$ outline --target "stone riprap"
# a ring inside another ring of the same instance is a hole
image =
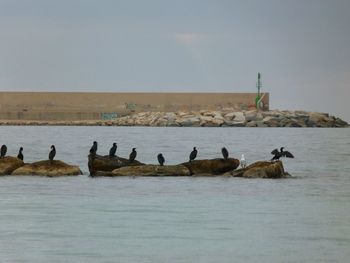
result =
[[[200,111],[156,112],[141,112],[107,121],[97,120],[63,121],[36,121],[14,120],[0,120],[0,125],[58,125],[81,126],[149,126],[172,127],[349,127],[348,123],[341,119],[330,115],[327,113],[299,111],[283,111],[279,110],[261,111],[252,110],[248,111],[211,111],[204,110]]]
[[[281,111],[277,110],[267,111],[259,111],[254,110],[250,111],[229,112],[221,111],[210,111],[188,112],[170,112],[166,113],[160,112],[145,112],[123,117],[111,122],[111,125],[126,126],[158,126],[181,127],[347,127],[348,123],[340,119],[325,113],[298,111]]]

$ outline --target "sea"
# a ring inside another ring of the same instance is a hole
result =
[[[19,147],[23,145],[25,162],[31,162],[47,159],[51,144],[55,145],[57,152],[56,158],[81,167],[84,176],[51,178],[32,176],[0,176],[0,262],[58,262],[216,262],[350,262],[350,129],[304,128],[223,128],[111,127],[31,126],[1,126],[0,131],[0,144],[7,144],[9,155],[17,156]],[[221,156],[221,148],[225,146],[230,151],[230,157],[240,158],[243,153],[248,163],[272,159],[271,151],[282,146],[296,157],[283,160],[285,170],[291,174],[291,179],[250,179],[226,177],[151,177],[93,178],[88,176],[87,157],[90,147],[95,139],[98,143],[98,154],[107,154],[114,141],[118,144],[117,156],[128,157],[133,147],[137,150],[137,160],[146,163],[157,163],[157,153],[163,153],[167,164],[175,164],[187,161],[193,146],[198,148],[198,159],[216,158]]]

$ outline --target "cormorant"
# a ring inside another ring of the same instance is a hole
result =
[[[246,162],[244,154],[242,154],[241,157],[240,164],[242,168],[245,168],[246,166]]]
[[[0,158],[4,158],[6,154],[7,150],[7,146],[5,144],[1,146],[1,150],[0,151],[1,151],[0,156]]]
[[[189,158],[189,162],[193,161],[196,157],[197,156],[197,152],[198,152],[196,148],[197,147],[193,147],[193,150],[190,154]]]
[[[135,160],[137,154],[136,149],[137,148],[132,148],[132,151],[129,156],[129,161],[132,162]]]
[[[51,150],[49,154],[49,160],[52,162],[56,154],[56,150],[54,145],[52,145],[51,148]]]
[[[290,158],[294,158],[294,156],[288,151],[283,151],[284,147],[281,147],[279,152],[278,149],[275,149],[270,153],[274,155],[274,156],[271,160],[271,161],[275,160],[279,160],[279,158],[284,157]]]
[[[157,157],[158,161],[161,167],[162,165],[163,167],[165,160],[165,159],[162,154],[163,153],[159,153]]]
[[[90,149],[90,154],[96,155],[97,149],[98,148],[97,143],[98,142],[94,141],[92,147]]]
[[[19,152],[17,156],[17,158],[23,161],[24,157],[22,151],[23,151],[23,147],[20,147]]]
[[[115,157],[115,155],[117,148],[117,144],[115,143],[112,144],[114,145],[110,148],[109,155],[111,157]]]
[[[222,153],[222,154],[225,160],[227,160],[229,155],[229,154],[228,150],[224,147],[221,149]]]

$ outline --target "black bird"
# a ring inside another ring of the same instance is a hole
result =
[[[97,149],[98,148],[97,143],[98,142],[94,141],[92,147],[90,149],[90,154],[96,155]]]
[[[52,162],[56,154],[56,150],[54,145],[52,145],[51,148],[51,150],[49,154],[49,160]]]
[[[193,150],[190,154],[189,158],[189,162],[193,161],[196,157],[197,156],[197,152],[198,152],[196,148],[197,147],[193,147]]]
[[[163,167],[165,160],[165,159],[162,154],[163,153],[159,153],[157,157],[158,161],[161,167],[162,165]]]
[[[112,144],[114,145],[110,148],[109,155],[111,157],[115,157],[115,155],[117,148],[117,144],[115,143]]]
[[[22,151],[23,151],[23,147],[20,147],[19,152],[17,156],[17,158],[23,161],[24,157]]]
[[[129,161],[132,162],[135,160],[137,154],[136,149],[137,148],[132,148],[132,151],[129,156]]]
[[[221,149],[222,153],[222,154],[225,160],[227,160],[229,156],[229,154],[228,150],[224,147]]]
[[[275,160],[279,160],[281,157],[294,158],[293,154],[288,151],[283,151],[284,147],[281,147],[279,152],[278,149],[275,149],[270,153],[274,155],[274,156],[271,160],[271,161]]]
[[[7,150],[7,146],[6,145],[2,145],[1,148],[0,158],[4,158],[6,154]]]

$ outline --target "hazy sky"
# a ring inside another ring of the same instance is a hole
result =
[[[176,91],[221,92],[255,92],[256,75],[259,70],[262,74],[263,90],[270,92],[270,108],[312,110],[329,112],[350,121],[350,0],[344,0],[197,0],[124,0],[0,0],[0,91],[105,91],[112,92],[143,91],[148,92],[157,91],[172,92]]]

